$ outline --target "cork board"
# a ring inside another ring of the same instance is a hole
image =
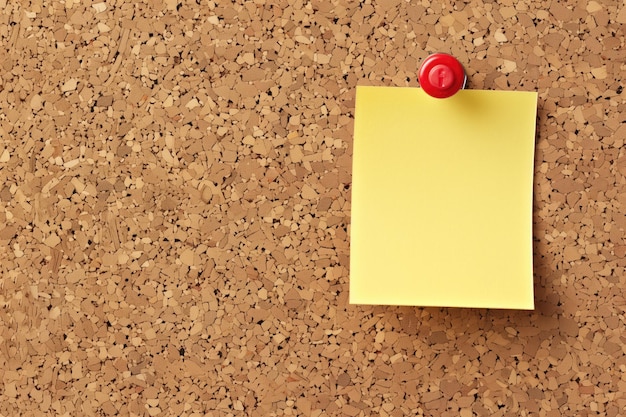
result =
[[[0,6],[0,415],[369,416],[619,415],[626,413],[624,333],[626,245],[626,117],[622,78],[626,70],[626,8],[620,1],[555,1],[449,2],[423,1],[303,2],[124,1],[4,2]],[[538,91],[539,109],[535,176],[534,249],[536,311],[348,306],[351,161],[355,85],[416,86],[419,61],[434,51],[451,53],[467,66],[469,88]]]

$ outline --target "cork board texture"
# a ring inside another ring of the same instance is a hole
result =
[[[418,1],[179,1],[126,1],[0,2],[0,415],[269,416],[499,416],[622,415],[626,413],[625,348],[626,110],[622,79],[626,71],[626,8],[621,1]],[[348,306],[352,135],[356,85],[418,86],[416,75],[420,60],[435,51],[451,53],[467,66],[469,88],[539,92],[534,209],[535,311]]]

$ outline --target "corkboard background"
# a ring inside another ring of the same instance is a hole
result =
[[[626,7],[618,1],[458,1],[272,1],[220,3],[200,1],[13,2],[0,2],[0,415],[191,415],[498,416],[623,415],[626,411],[625,301],[626,116],[622,77],[626,74]],[[353,108],[356,85],[417,86],[416,73],[420,60],[433,51],[450,52],[466,65],[471,88],[539,91],[534,214],[536,312],[355,306],[347,305]]]

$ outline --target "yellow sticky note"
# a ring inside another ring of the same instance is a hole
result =
[[[374,87],[357,87],[354,134],[351,230],[350,302],[354,304],[371,304],[525,309],[533,309],[532,222],[533,174],[537,92],[463,90],[448,99],[432,98],[418,88]]]

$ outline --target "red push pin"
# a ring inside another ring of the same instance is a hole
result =
[[[445,98],[450,97],[456,93],[465,86],[466,76],[463,67],[459,61],[450,55],[442,53],[436,53],[427,57],[423,62],[419,70],[418,79],[423,90],[429,95],[436,98]]]

